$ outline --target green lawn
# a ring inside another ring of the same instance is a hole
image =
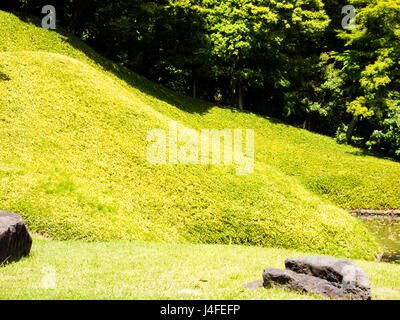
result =
[[[267,267],[284,268],[284,260],[288,257],[304,256],[308,254],[289,250],[284,250],[238,246],[210,245],[181,245],[129,242],[90,243],[75,241],[54,241],[35,238],[31,256],[16,263],[9,264],[0,268],[0,299],[321,299],[317,296],[284,291],[276,288],[253,291],[242,287],[242,284],[262,278],[262,270]],[[372,284],[372,299],[400,299],[400,265],[360,261],[356,261],[366,272]]]

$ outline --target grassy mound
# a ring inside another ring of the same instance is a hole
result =
[[[61,239],[111,240],[116,239],[171,242],[230,243],[285,247],[340,256],[372,258],[378,250],[377,242],[356,219],[333,204],[345,207],[400,207],[399,190],[400,163],[358,154],[360,150],[351,147],[337,145],[332,139],[301,130],[248,113],[242,113],[176,95],[100,57],[78,40],[36,27],[8,13],[0,12],[0,138],[2,149],[0,153],[0,208],[21,213],[31,229]],[[255,171],[250,176],[236,176],[234,166],[174,165],[150,165],[146,159],[147,148],[146,133],[153,128],[167,128],[169,120],[177,120],[182,124],[195,129],[212,128],[255,128]]]

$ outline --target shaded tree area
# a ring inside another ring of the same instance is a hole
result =
[[[53,0],[57,13],[57,23],[107,57],[175,91],[198,98],[278,118],[303,128],[336,137],[339,142],[346,142],[400,156],[399,65],[400,31],[400,0],[348,0],[356,9],[356,29],[342,30],[342,7],[349,3],[337,0],[290,0],[286,1],[264,0],[122,0],[116,1],[94,0]],[[40,9],[48,2],[37,0],[2,1],[2,9],[40,16]]]

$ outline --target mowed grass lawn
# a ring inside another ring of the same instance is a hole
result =
[[[267,289],[261,288],[256,291],[243,288],[242,284],[262,278],[262,270],[267,267],[284,268],[284,260],[288,257],[306,256],[310,254],[281,249],[218,245],[185,245],[127,242],[90,243],[77,241],[57,241],[35,238],[31,256],[0,268],[0,299],[323,299],[319,296],[285,291],[277,288]],[[355,260],[357,264],[365,270],[372,284],[372,299],[400,299],[400,265]]]

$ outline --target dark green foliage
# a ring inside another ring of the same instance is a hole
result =
[[[386,151],[392,155],[399,156],[400,152],[399,136],[400,82],[400,1],[396,0],[382,0],[368,1],[354,0],[353,4],[359,8],[357,15],[357,27],[351,32],[342,31],[338,33],[338,37],[346,41],[345,49],[335,55],[347,88],[347,112],[352,115],[355,130],[358,120],[364,120],[364,131],[362,125],[360,134],[364,139],[368,147]],[[349,127],[347,140],[352,137],[353,129]]]

